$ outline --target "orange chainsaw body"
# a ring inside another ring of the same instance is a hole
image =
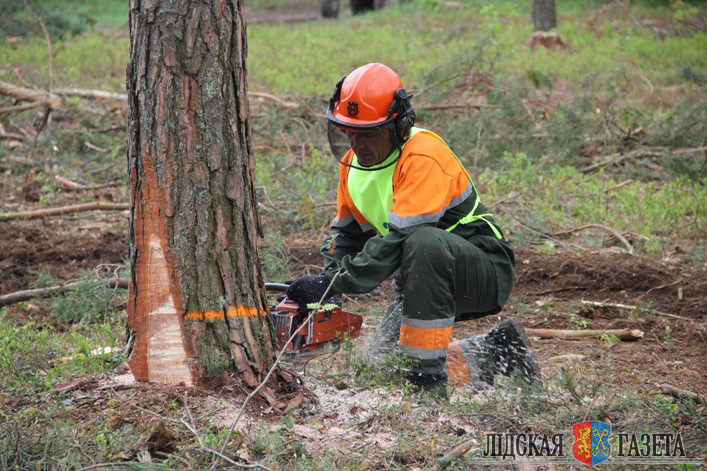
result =
[[[298,333],[287,347],[286,353],[291,356],[304,357],[308,358],[336,350],[341,342],[361,336],[362,316],[344,311],[338,306],[332,310],[316,313]],[[275,325],[279,348],[283,347],[302,322],[307,320],[308,314],[301,313],[297,304],[285,297],[275,306],[271,307],[271,312]]]

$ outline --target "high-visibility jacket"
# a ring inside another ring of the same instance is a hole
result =
[[[512,288],[514,273],[514,258],[511,246],[503,237],[501,230],[481,202],[473,182],[455,155],[440,137],[429,131],[413,128],[413,132],[402,148],[402,154],[395,165],[375,171],[365,171],[340,165],[337,195],[337,214],[332,224],[331,233],[320,250],[325,260],[325,271],[331,276],[340,266],[346,274],[337,278],[333,286],[338,292],[368,292],[376,287],[400,266],[403,244],[408,236],[421,227],[434,226],[461,236],[487,253],[495,268],[499,287],[498,301],[500,308],[506,302]],[[350,149],[343,159],[344,163],[357,165],[356,155]],[[397,149],[384,161],[376,165],[381,168],[399,156]]]

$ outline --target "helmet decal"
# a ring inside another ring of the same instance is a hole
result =
[[[351,117],[355,117],[357,116],[359,111],[358,108],[358,103],[354,101],[349,101],[348,104],[347,111],[349,116]]]

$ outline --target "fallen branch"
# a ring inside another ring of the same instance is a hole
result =
[[[98,90],[75,88],[61,88],[54,90],[54,93],[62,96],[87,98],[102,99],[111,99],[127,101],[128,97],[127,94],[117,93]]]
[[[26,290],[0,295],[0,306],[8,305],[32,299],[45,298],[53,296],[67,292],[79,286],[80,282],[73,282],[51,287]],[[106,286],[110,288],[120,288],[127,289],[129,284],[129,279],[125,278],[119,278],[105,281]]]
[[[115,203],[96,201],[95,202],[72,205],[68,206],[29,211],[25,211],[14,213],[0,213],[0,222],[20,219],[24,220],[79,212],[83,212],[97,210],[126,210],[130,209],[130,203]]]
[[[69,191],[92,190],[101,189],[113,187],[118,186],[124,184],[121,182],[114,182],[97,185],[85,185],[68,179],[59,175],[55,175],[55,180],[58,186],[63,189]]]
[[[472,438],[463,442],[454,448],[449,452],[442,457],[438,459],[435,467],[435,471],[442,471],[450,465],[452,461],[460,458],[471,451],[474,446],[478,443],[478,440]]]
[[[57,109],[62,105],[62,101],[61,97],[53,93],[43,90],[35,90],[0,81],[0,95],[9,96],[19,101],[26,101],[30,103],[0,109],[0,114],[29,109],[37,106],[41,106],[53,111]]]
[[[643,338],[644,334],[641,330],[635,329],[610,329],[588,330],[572,330],[550,329],[537,329],[529,328],[525,331],[531,336],[535,336],[544,339],[561,339],[566,340],[582,338],[599,338],[612,335],[615,336],[621,340],[628,341],[638,340]]]
[[[569,229],[554,233],[557,235],[563,235],[581,231],[586,229],[593,228],[600,229],[612,235],[618,239],[627,249],[630,254],[633,254],[634,250],[631,244],[622,235],[610,228],[604,225],[600,224],[592,223],[594,224],[588,224],[574,228]]]
[[[9,140],[20,141],[20,142],[24,141],[24,136],[20,134],[12,133],[8,133],[0,131],[0,140]]]
[[[581,300],[581,304],[588,305],[596,307],[610,307],[628,310],[635,310],[639,309],[638,306],[628,305],[617,303],[609,303],[603,302]],[[687,321],[691,321],[692,319],[677,315],[655,310],[650,310],[648,311],[658,316],[669,317]],[[666,286],[657,287],[657,289],[665,287]]]
[[[672,396],[676,398],[685,398],[690,399],[701,404],[707,404],[707,399],[704,397],[696,393],[678,388],[669,384],[663,383],[665,384],[659,384],[658,388],[661,393]]]
[[[249,97],[253,97],[272,101],[287,109],[294,109],[300,106],[297,103],[285,101],[271,94],[259,92],[248,91]]]

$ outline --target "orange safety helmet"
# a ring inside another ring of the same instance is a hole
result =
[[[381,129],[392,126],[399,143],[406,141],[414,123],[415,113],[409,101],[412,96],[407,94],[397,73],[387,66],[379,63],[370,63],[356,69],[347,76],[342,77],[337,84],[327,110],[327,117],[331,124],[350,132],[362,132]]]

